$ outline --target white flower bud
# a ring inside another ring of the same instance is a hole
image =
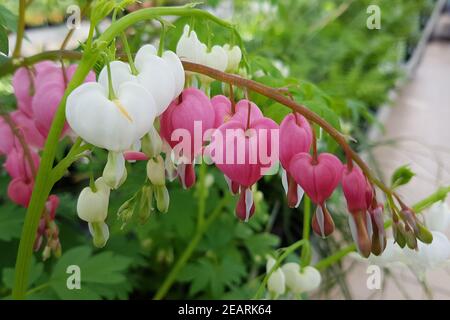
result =
[[[127,177],[127,173],[125,165],[125,160],[123,154],[114,152],[108,152],[108,159],[103,172],[103,177],[106,184],[112,189],[116,189],[120,187],[125,181]]]
[[[96,193],[89,187],[84,188],[81,192],[78,199],[77,206],[77,213],[79,218],[87,222],[102,222],[106,219],[108,211],[109,202],[110,190],[109,186],[105,183],[103,178],[99,178],[95,181]]]
[[[147,175],[151,183],[156,186],[164,186],[165,184],[165,173],[164,160],[161,155],[158,155],[158,156],[149,160],[148,159],[146,170],[147,171]]]

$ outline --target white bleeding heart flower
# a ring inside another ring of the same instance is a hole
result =
[[[424,215],[425,220],[427,227],[431,230],[435,231],[444,232],[448,229],[450,222],[450,210],[447,203],[443,201],[439,201],[432,206]]]
[[[168,63],[160,57],[156,55],[156,48],[151,45],[145,45],[138,50],[135,60],[135,65],[138,71],[137,77],[140,84],[148,90],[154,97],[158,110],[157,115],[160,115],[168,106],[175,96],[175,77]]]
[[[234,73],[239,69],[239,65],[241,61],[242,57],[242,53],[240,48],[237,46],[232,47],[228,44],[224,44],[223,48],[226,53],[228,58],[227,61],[227,66],[225,70],[225,71],[230,73]]]
[[[114,93],[114,97],[110,98],[109,87],[103,83],[85,83],[76,88],[67,98],[66,117],[70,126],[82,139],[96,146],[117,152],[128,150],[135,142],[143,137],[152,127],[157,111],[155,102],[152,95],[141,85],[132,81],[124,81],[115,74],[110,78],[116,77],[117,89]],[[117,69],[123,69],[119,64],[115,64]],[[125,71],[124,78],[129,77]]]
[[[299,264],[295,263],[291,262],[293,263],[288,263],[284,264],[281,268],[284,274],[287,288],[293,293],[296,294],[301,293],[302,291],[298,284],[298,279],[300,275],[300,268]]]
[[[105,182],[110,188],[114,189],[118,189],[125,181],[127,177],[127,173],[125,165],[125,159],[123,153],[119,152],[120,153],[114,152],[108,152],[108,159],[103,171],[103,177]]]
[[[321,280],[321,276],[319,271],[313,267],[307,266],[300,270],[300,265],[296,263],[285,263],[281,268],[284,274],[286,281],[286,285],[292,293],[297,294],[304,292],[308,292],[316,289],[320,286]]]
[[[110,189],[102,177],[95,180],[95,185],[96,191],[92,190],[91,187],[87,187],[82,190],[79,196],[77,203],[77,213],[79,218],[87,222],[102,222],[106,219],[108,211],[110,193]]]
[[[285,276],[283,272],[280,268],[275,269],[268,279],[267,284],[268,291],[272,293],[278,295],[283,295],[286,289],[286,285]],[[269,273],[275,264],[277,262],[271,257],[269,257],[266,264],[266,273]]]
[[[212,47],[210,51],[206,53],[205,58],[203,64],[209,67],[223,72],[226,70],[228,63],[228,56],[226,52],[221,46],[216,45]],[[209,83],[213,81],[214,79],[204,75],[200,75],[200,79],[205,83]],[[205,49],[206,51],[206,47],[205,45]]]
[[[176,50],[176,54],[183,60],[194,63],[200,64],[204,64],[205,60],[206,50],[206,46],[203,45],[198,38],[196,33],[187,25],[184,25],[183,33],[179,40],[177,44]]]

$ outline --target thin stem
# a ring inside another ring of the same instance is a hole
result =
[[[308,196],[305,193],[304,197],[303,224],[303,226],[302,239],[308,242],[309,245],[310,232],[311,214],[311,202]],[[301,260],[301,264],[302,266],[306,266],[310,264],[310,245],[306,246],[302,249]]]
[[[108,96],[109,100],[113,100],[116,99],[116,96],[114,91],[112,78],[112,74],[109,61],[106,61],[107,72],[108,80]]]
[[[214,222],[230,199],[230,196],[227,194],[222,200],[211,214],[205,221],[202,226],[198,228],[196,233],[177,261],[172,269],[168,275],[165,279],[163,283],[156,293],[154,297],[155,300],[160,300],[164,298],[170,289],[172,285],[176,279],[179,273],[184,267],[192,255],[198,244],[211,223]]]
[[[16,58],[20,57],[21,53],[21,46],[23,41],[25,26],[25,14],[26,4],[27,6],[26,0],[20,0],[19,5],[19,17],[17,31],[16,42],[15,47],[13,51],[13,57]]]
[[[346,154],[350,155],[353,160],[357,163],[368,179],[378,186],[381,190],[387,194],[392,194],[392,190],[379,180],[374,175],[370,169],[355,151],[354,152],[346,141],[344,136],[325,120],[323,119],[317,114],[306,107],[291,100],[283,95],[276,89],[248,79],[243,78],[237,75],[228,74],[206,66],[184,61],[183,62],[184,69],[187,71],[195,72],[203,74],[220,81],[233,84],[240,87],[246,88],[269,98],[282,104],[303,115],[304,117],[320,126],[341,146]]]
[[[307,242],[303,239],[294,243],[288,247],[284,249],[284,252],[277,259],[275,263],[271,269],[265,276],[253,298],[254,299],[259,299],[261,296],[267,284],[268,280],[275,270],[280,267],[281,263],[293,252],[305,244]]]
[[[131,70],[133,75],[137,75],[138,73],[138,72],[134,63],[134,60],[132,55],[130,49],[126,36],[124,32],[121,33],[121,38],[124,49],[126,53]]]

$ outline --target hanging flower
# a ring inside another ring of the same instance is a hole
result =
[[[289,207],[293,208],[298,206],[300,203],[304,193],[303,189],[296,183],[291,173],[288,172],[290,163],[292,158],[295,154],[304,152],[308,154],[312,143],[312,132],[308,121],[302,116],[296,113],[285,116],[280,125],[280,160],[282,167],[282,178],[283,184],[287,197]]]
[[[320,286],[321,280],[321,276],[318,270],[311,266],[307,266],[301,269],[299,264],[291,262],[284,264],[281,268],[285,277],[287,286],[290,291],[295,294],[299,294],[305,292],[309,292],[315,290]]]
[[[267,288],[270,293],[277,295],[281,295],[285,293],[286,287],[286,283],[285,276],[283,272],[280,268],[276,268],[278,269],[274,270],[268,279],[267,284]],[[266,273],[269,273],[272,269],[276,262],[272,257],[269,257],[266,264]]]
[[[325,201],[328,199],[341,181],[343,166],[339,159],[333,155],[328,153],[323,153],[318,155],[317,159],[313,159],[308,153],[299,153],[292,158],[289,167],[289,171],[297,182],[317,206],[312,222],[312,227],[316,234],[325,237],[331,234],[334,230],[334,223],[331,216],[326,207]]]
[[[223,48],[227,55],[227,66],[225,71],[229,73],[234,73],[238,71],[240,62],[242,58],[242,54],[241,49],[237,46],[231,46],[228,44],[224,44]]]
[[[75,89],[67,98],[66,117],[71,128],[84,140],[94,145],[111,151],[120,152],[130,149],[133,144],[144,136],[151,129],[157,110],[152,96],[144,87],[137,83],[129,81],[125,81],[118,86],[117,91],[114,90],[110,91],[108,86],[104,86],[103,81],[96,83],[85,83]],[[114,89],[114,83],[110,86]]]

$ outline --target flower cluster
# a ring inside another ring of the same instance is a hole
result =
[[[51,126],[55,113],[62,98],[68,82],[76,71],[77,65],[70,65],[66,69],[48,61],[43,61],[31,67],[23,67],[18,69],[14,75],[12,82],[19,109],[0,118],[0,134],[2,138],[0,142],[0,155],[6,155],[4,166],[5,170],[12,178],[8,187],[8,197],[19,206],[28,207],[34,185],[35,175],[39,167],[40,161],[39,152],[43,147]],[[48,239],[43,255],[47,259],[53,251],[57,256],[61,250],[58,236],[58,229],[54,221],[55,215],[59,200],[54,194],[48,198],[44,212],[41,218],[35,243],[35,250],[40,249],[44,236]],[[95,81],[95,76],[91,71],[85,81]],[[70,129],[65,125],[62,135],[67,135]]]

